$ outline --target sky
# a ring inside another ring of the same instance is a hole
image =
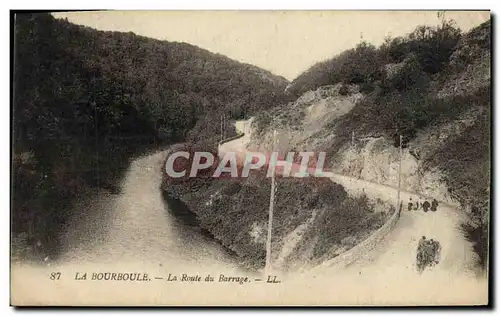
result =
[[[316,63],[332,57],[345,50],[353,47],[362,40],[379,46],[386,36],[396,37],[411,32],[418,25],[437,25],[440,21],[437,16],[437,11],[105,11],[95,12],[66,12],[52,13],[57,18],[67,18],[71,22],[102,30],[129,32],[148,37],[164,40],[190,43],[213,52],[222,54],[239,61],[255,65],[292,80],[305,70]],[[458,27],[465,31],[489,19],[490,15],[489,11],[447,11],[445,15],[446,19],[453,19]]]

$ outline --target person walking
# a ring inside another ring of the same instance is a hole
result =
[[[422,207],[424,211],[424,212],[428,212],[431,205],[430,204],[428,201],[425,201],[422,205]]]
[[[413,206],[412,198],[410,197],[408,204],[408,211],[411,211]]]
[[[432,202],[431,207],[431,211],[436,212],[434,211],[438,211],[437,210],[438,203],[436,199],[433,199]]]

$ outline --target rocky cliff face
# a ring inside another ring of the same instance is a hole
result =
[[[347,85],[337,84],[335,85],[323,86],[314,91],[308,91],[301,96],[294,102],[274,108],[267,112],[262,112],[256,118],[252,124],[253,132],[251,141],[249,145],[250,148],[271,150],[272,145],[273,133],[276,129],[277,135],[277,146],[279,150],[284,152],[294,150],[310,149],[323,142],[325,138],[333,137],[330,132],[328,126],[337,119],[350,111],[358,102],[364,98],[363,94],[359,92],[359,87],[355,85]]]
[[[456,120],[439,125],[432,126],[420,132],[415,139],[409,143],[408,147],[403,149],[402,153],[401,178],[401,188],[406,191],[413,192],[439,200],[451,205],[460,206],[462,202],[460,198],[451,193],[452,187],[446,181],[444,172],[439,165],[430,163],[434,156],[442,150],[447,143],[465,134],[467,129],[473,127],[476,123],[485,124],[483,115],[487,109],[479,107],[464,112]],[[399,149],[393,146],[392,142],[383,137],[355,139],[354,144],[350,143],[339,150],[330,168],[335,172],[386,185],[397,187],[398,179]],[[462,205],[467,212],[471,205]]]
[[[385,138],[377,138],[362,140],[357,145],[343,149],[339,154],[337,159],[338,163],[331,165],[334,172],[354,177],[361,179],[394,187],[398,187],[399,149],[394,147]],[[457,205],[457,201],[453,200],[448,191],[447,185],[442,181],[442,172],[437,168],[432,168],[429,170],[423,167],[421,161],[411,154],[411,150],[405,149],[403,151],[401,167],[401,189],[405,191],[416,193],[443,201],[451,205]]]
[[[428,99],[429,104],[422,115],[427,121],[404,146],[402,154],[401,184],[403,190],[417,193],[459,206],[468,213],[477,200],[462,190],[458,195],[457,190],[464,182],[474,186],[489,186],[488,182],[474,183],[466,173],[477,168],[468,161],[475,161],[484,166],[482,174],[488,177],[489,167],[481,162],[489,160],[488,135],[484,133],[474,138],[472,132],[478,126],[489,126],[490,103],[489,94],[491,77],[490,34],[490,22],[486,22],[463,35],[454,49],[444,70],[429,77],[430,83],[423,89],[409,92]],[[371,101],[378,97],[376,93],[360,93],[357,85],[340,84],[325,86],[305,93],[294,102],[269,112],[268,124],[264,128],[254,125],[259,131],[252,140],[252,145],[270,147],[273,130],[277,130],[280,148],[300,150],[327,151],[331,170],[338,173],[394,187],[398,186],[398,172],[399,150],[392,136],[382,131],[374,131],[357,126],[357,119],[369,117],[376,124],[378,118],[370,111]],[[382,70],[388,80],[399,77],[414,55],[410,55],[398,64],[385,64]],[[475,141],[481,142],[476,151],[482,152],[481,157],[471,158]],[[451,169],[463,169],[463,176],[454,174]],[[338,126],[352,126],[349,132]],[[348,116],[353,109],[357,110],[356,115]],[[388,105],[386,111],[395,111]],[[389,95],[387,101],[393,101]],[[405,91],[399,92],[403,96]]]

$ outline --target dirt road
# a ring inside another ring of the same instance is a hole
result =
[[[424,201],[426,197],[413,193],[401,191],[401,199],[403,206],[401,216],[393,231],[388,234],[384,241],[373,250],[366,254],[353,268],[358,269],[363,266],[376,266],[378,273],[385,270],[392,270],[398,267],[409,271],[413,274],[415,270],[415,258],[418,241],[423,235],[428,239],[432,238],[440,242],[442,249],[440,263],[433,269],[447,271],[453,274],[468,274],[473,272],[474,256],[472,246],[464,237],[459,228],[465,216],[451,206],[441,203],[436,212],[407,211],[407,203],[411,197],[414,201],[420,198]],[[396,207],[397,195],[397,189],[390,187],[358,179],[332,174],[331,179],[336,182],[343,185],[347,190],[356,194],[364,191],[369,196],[377,198],[393,203]]]
[[[343,305],[390,304],[485,304],[487,297],[487,282],[470,275],[466,268],[472,261],[472,253],[469,245],[456,229],[459,220],[457,211],[441,204],[436,213],[403,213],[394,230],[374,249],[347,268],[338,270],[333,267],[327,267],[312,274],[277,275],[282,283],[266,284],[266,276],[258,276],[264,280],[256,281],[257,275],[238,269],[218,246],[197,233],[185,228],[170,215],[160,194],[161,168],[165,153],[157,153],[133,160],[123,180],[121,193],[116,195],[101,193],[98,197],[84,198],[80,201],[81,216],[76,216],[67,229],[64,254],[60,260],[45,266],[14,264],[11,269],[11,288],[12,304],[93,305],[245,305],[312,305],[339,304]],[[413,268],[416,244],[421,235],[437,238],[443,246],[442,262],[433,270],[418,275]],[[363,190],[368,194],[393,201],[396,195],[393,188],[332,174],[332,180],[339,182],[352,192]],[[148,274],[145,282],[96,281],[91,279],[92,274],[100,272],[130,272]],[[171,282],[167,280],[171,274],[181,279],[183,274],[198,275],[204,279],[210,273],[215,282]],[[244,284],[219,282],[220,275],[249,277],[250,282]],[[237,148],[244,148],[251,135],[235,140]],[[59,280],[50,279],[53,272],[62,273]],[[227,150],[233,148],[234,142],[224,144]],[[88,275],[87,280],[78,280],[84,273]],[[403,192],[402,198],[407,199],[411,193]]]
[[[434,269],[447,271],[453,274],[470,274],[473,269],[474,254],[471,245],[464,237],[459,228],[464,216],[451,206],[440,203],[437,212],[428,212],[418,211],[408,212],[406,206],[411,196],[415,200],[420,199],[424,200],[427,198],[411,192],[401,192],[401,201],[403,201],[403,210],[400,219],[395,228],[376,249],[370,251],[349,268],[357,271],[370,270],[379,274],[389,270],[392,274],[396,268],[412,275],[416,273],[414,268],[418,240],[423,236],[438,240],[442,246],[441,261]],[[379,198],[396,206],[397,200],[397,189],[392,187],[332,173],[328,173],[331,180],[344,186],[349,193],[354,194],[366,193],[370,198]],[[240,130],[245,129],[245,136],[222,145],[220,149],[223,152],[233,151],[244,152],[251,138],[250,123],[246,121],[239,121],[235,126]],[[330,271],[336,267],[331,267]]]

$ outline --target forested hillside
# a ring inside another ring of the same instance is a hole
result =
[[[31,244],[42,244],[48,253],[57,250],[58,235],[68,215],[68,209],[73,198],[89,186],[113,187],[130,158],[147,150],[184,139],[201,140],[213,140],[220,131],[219,117],[224,114],[229,118],[241,118],[284,101],[283,93],[287,81],[255,66],[243,64],[188,44],[155,40],[128,33],[104,32],[58,20],[47,14],[17,14],[15,20],[13,97],[13,190],[12,219],[14,235],[20,235]]]
[[[286,90],[290,95],[301,96],[296,102],[267,111],[260,112],[255,121],[256,132],[264,139],[271,129],[288,129],[290,120],[294,121],[294,130],[302,130],[294,137],[294,147],[327,151],[327,157],[333,157],[331,164],[336,171],[358,176],[374,182],[381,181],[393,185],[387,158],[400,159],[389,154],[399,145],[399,138],[403,135],[403,146],[410,153],[407,163],[419,166],[404,175],[413,191],[432,190],[444,183],[446,192],[442,193],[460,204],[470,220],[463,223],[464,233],[474,245],[480,266],[487,264],[491,163],[491,21],[487,21],[464,34],[454,23],[443,18],[439,26],[420,26],[407,36],[388,38],[379,48],[365,42],[330,59],[315,65],[296,78]],[[289,119],[284,125],[281,120],[274,120],[275,126],[269,127],[270,116]],[[430,176],[434,182],[425,184],[424,174]]]

